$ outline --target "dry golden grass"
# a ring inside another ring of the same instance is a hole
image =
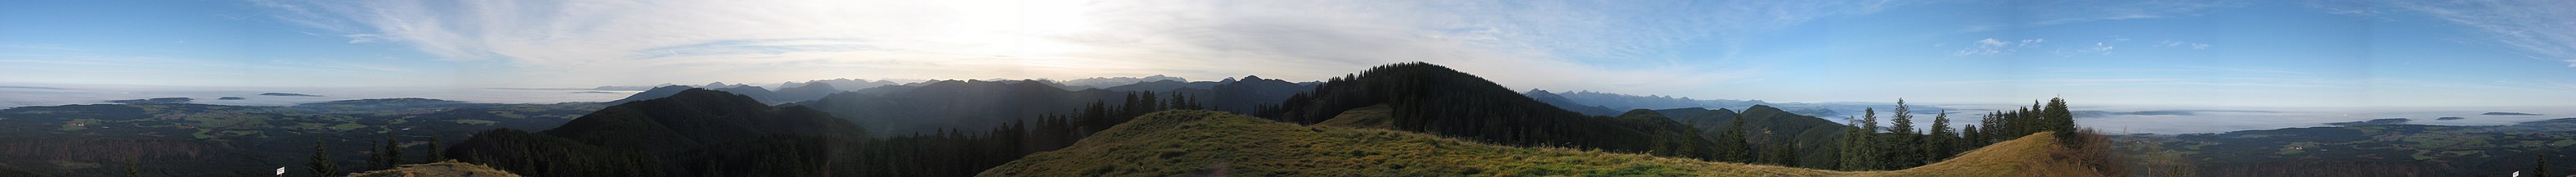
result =
[[[1313,125],[1318,126],[1324,126],[1354,128],[1370,128],[1385,129],[1393,127],[1392,108],[1384,104],[1380,104],[1343,111],[1333,118]]]
[[[1858,173],[1852,176],[2105,176],[2084,165],[2083,155],[2075,153],[2070,149],[2057,145],[2057,136],[2051,136],[2052,132],[2043,132],[2007,141],[2001,142],[1968,152],[1958,157],[1938,163],[1902,170],[1882,172]]]
[[[2045,134],[2036,134],[1969,152],[1966,156],[1919,168],[1894,171],[1846,172],[1763,165],[1715,162],[1563,148],[1537,148],[1491,145],[1418,133],[1377,129],[1292,125],[1219,112],[1201,111],[1168,111],[1148,115],[1085,139],[1066,149],[1035,154],[984,172],[979,176],[1349,176],[1353,175],[1374,176],[2099,176],[2070,159],[2061,157],[2065,149]]]
[[[352,177],[518,177],[518,175],[495,169],[483,165],[464,163],[453,160],[434,163],[405,165],[394,169],[371,171],[351,174]]]

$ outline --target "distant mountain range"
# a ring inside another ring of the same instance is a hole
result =
[[[1305,86],[1274,79],[1258,79],[1219,83],[1202,88],[1179,87],[1162,90],[1140,89],[1122,91],[1106,89],[1065,90],[1061,84],[1038,80],[998,81],[968,80],[950,80],[878,87],[828,95],[818,100],[790,103],[813,107],[841,118],[867,125],[881,134],[901,134],[943,129],[981,130],[1008,122],[1030,119],[1049,114],[1069,114],[1087,104],[1097,102],[1112,105],[1126,104],[1125,94],[1150,92],[1166,98],[1175,93],[1190,97],[1214,109],[1247,113],[1265,105],[1274,105],[1290,95],[1308,90]],[[1118,87],[1136,88],[1155,83],[1150,82]]]
[[[815,84],[823,84],[831,86],[839,91],[856,91],[859,89],[890,85],[900,85],[900,83],[884,80],[880,80],[872,81],[864,79],[844,79],[814,80],[803,82],[788,82],[780,84],[779,89],[802,87]]]
[[[1106,88],[1118,86],[1136,84],[1145,82],[1168,81],[1185,82],[1189,81],[1180,77],[1172,77],[1161,75],[1153,75],[1142,77],[1101,77],[1087,78],[1067,80],[1062,82],[1066,85],[1094,88]]]

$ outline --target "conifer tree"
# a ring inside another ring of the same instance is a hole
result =
[[[2049,126],[2052,131],[2056,131],[2057,135],[2068,145],[2075,145],[2082,144],[2081,138],[2073,138],[2077,130],[2071,112],[2062,98],[2051,98],[2046,106],[2040,114],[2043,115],[2049,124],[2042,126]]]
[[[1719,135],[1717,145],[1719,149],[1718,155],[1718,159],[1722,161],[1733,162],[1754,162],[1751,157],[1751,151],[1746,143],[1746,139],[1747,129],[1745,125],[1745,117],[1737,117],[1732,119],[1728,129],[1723,132]]]
[[[1984,146],[1983,142],[1986,137],[1981,131],[1977,125],[1965,125],[1960,132],[1962,132],[1965,137],[1957,145],[1959,148],[1953,150],[1953,156]]]
[[[336,167],[328,155],[328,151],[323,140],[317,139],[314,144],[315,151],[312,157],[311,161],[308,165],[308,175],[317,177],[332,176],[337,175]]]
[[[1837,158],[1838,170],[1853,171],[1866,170],[1866,164],[1871,164],[1864,160],[1864,153],[1863,149],[1868,149],[1867,135],[1862,129],[1856,119],[1850,117],[1846,117],[1847,126],[1843,126],[1845,130],[1840,142],[1841,146],[1838,149]]]
[[[441,150],[440,137],[433,135],[429,140],[427,153],[429,154],[429,158],[423,162],[438,162],[446,160],[446,158],[444,155],[444,149]]]
[[[376,162],[372,162],[371,170],[375,170],[390,169],[403,163],[401,152],[400,144],[393,134],[387,134],[387,138],[373,157]]]
[[[1893,169],[1915,166],[1921,161],[1918,145],[1921,134],[1915,130],[1910,109],[1901,98],[1895,106],[1890,126],[1888,128],[1890,136],[1883,138],[1887,142],[1895,142],[1885,144],[1883,151],[1885,158],[1883,162],[1888,163],[1882,167]]]
[[[1923,154],[1928,155],[1927,161],[1940,161],[1955,156],[1953,149],[1955,143],[1958,138],[1949,126],[1950,121],[1947,117],[1947,112],[1944,110],[1937,114],[1932,124],[1930,131],[1930,135],[1923,139],[1922,149],[1924,149]]]
[[[1891,144],[1883,142],[1888,142],[1886,137],[1880,135],[1877,131],[1881,129],[1878,122],[1874,108],[1865,108],[1860,125],[1859,136],[1860,146],[1857,146],[1858,151],[1855,155],[1857,159],[1858,170],[1880,170],[1886,168],[1885,163],[1886,160],[1883,151]]]
[[[369,149],[377,151],[368,155],[367,165],[360,171],[379,170],[384,168],[389,165],[385,163],[386,161],[382,150],[384,146],[382,142],[370,142],[372,146]]]

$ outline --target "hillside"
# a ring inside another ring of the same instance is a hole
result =
[[[1271,119],[1302,124],[1314,124],[1330,121],[1350,110],[1371,106],[1385,106],[1390,129],[1428,133],[1490,143],[1520,146],[1555,146],[1595,148],[1621,152],[1655,152],[1693,158],[1713,157],[1714,146],[1710,138],[1703,137],[1697,129],[1665,119],[1624,119],[1616,117],[1591,116],[1561,109],[1512,91],[1485,79],[1441,66],[1424,63],[1403,63],[1380,66],[1353,75],[1331,79],[1309,93],[1292,96],[1276,108],[1267,108],[1258,115]]]
[[[0,166],[0,177],[41,177],[44,175],[34,173],[32,172],[22,171],[6,167],[7,166]]]
[[[1271,106],[1279,104],[1295,94],[1303,93],[1312,89],[1312,86],[1301,85],[1283,80],[1262,78],[1257,76],[1246,76],[1239,80],[1219,81],[1220,84],[1203,89],[1191,88],[1181,88],[1165,91],[1159,90],[1155,92],[1167,92],[1193,95],[1193,101],[1197,101],[1208,105],[1210,110],[1224,111],[1242,113],[1253,113],[1265,106]]]
[[[818,100],[794,103],[811,107],[867,126],[877,134],[941,133],[935,130],[946,129],[980,131],[1014,121],[1024,121],[1044,115],[1071,114],[1088,104],[1125,105],[1127,94],[1140,94],[1149,91],[1160,99],[1168,99],[1176,93],[1208,105],[1209,109],[1249,113],[1263,105],[1274,105],[1294,94],[1306,91],[1307,87],[1284,81],[1248,76],[1244,80],[1228,82],[1194,82],[1216,84],[1210,87],[1121,90],[1091,89],[1068,91],[1043,81],[992,81],[970,80],[935,81],[916,86],[888,86],[834,94]],[[1159,81],[1128,85],[1140,87],[1161,83],[1180,83],[1176,81]]]
[[[525,174],[540,176],[691,176],[706,175],[801,176],[813,171],[794,170],[824,168],[826,156],[804,156],[798,154],[829,154],[833,140],[867,137],[858,125],[800,106],[769,107],[747,96],[702,89],[687,89],[668,97],[617,104],[580,117],[553,129],[532,133],[508,129],[495,129],[479,133],[444,152],[448,156]],[[728,164],[760,164],[756,166],[728,166]]]
[[[1487,144],[1420,133],[1374,129],[1295,125],[1212,111],[1167,111],[1151,114],[1106,130],[1062,150],[1038,153],[984,172],[978,176],[1202,176],[1225,175],[1256,176],[1325,176],[1355,174],[1395,176],[1537,176],[1560,175],[1587,176],[2000,176],[2035,174],[2042,176],[2084,176],[2081,169],[2049,155],[2063,151],[2050,137],[2039,134],[1986,147],[1954,160],[1915,169],[1880,172],[1843,172],[1775,166],[1712,162],[1689,159],[1547,147],[1518,147]]]
[[[1797,144],[1799,149],[1832,149],[1840,145],[1839,139],[1843,134],[1845,125],[1820,118],[1796,114],[1769,106],[1756,105],[1748,108],[1740,113],[1725,109],[1710,110],[1699,108],[1686,108],[1654,110],[1670,117],[1675,121],[1698,128],[1708,136],[1717,136],[1716,132],[1728,131],[1728,124],[1734,119],[1745,118],[1747,126],[1756,129],[1747,134],[1748,140],[1755,144],[1761,144],[1778,142]],[[1800,151],[1799,166],[1818,167],[1832,166],[1836,162],[1833,155],[1827,151]]]
[[[1811,176],[1832,174],[1836,172],[1784,167],[1702,162],[1694,160],[1558,148],[1525,148],[1491,145],[1418,133],[1375,129],[1300,126],[1211,111],[1167,111],[1149,115],[1096,134],[1066,149],[1039,153],[984,172],[980,176],[1169,176],[1173,175],[1318,176],[1361,174],[1396,176],[1587,175],[1710,176]]]
[[[920,133],[937,133],[941,129],[958,129],[979,131],[1006,123],[1051,114],[1070,114],[1090,103],[1101,102],[1112,105],[1123,105],[1125,93],[1102,90],[1067,91],[1039,82],[1004,82],[973,80],[932,81],[917,87],[886,86],[884,90],[873,89],[835,94],[817,100],[790,104],[810,107],[843,119],[868,126],[872,134],[890,135]],[[884,92],[874,94],[868,92]]]
[[[402,165],[393,169],[371,171],[351,174],[350,177],[516,177],[520,176],[486,166],[459,162],[450,160],[435,163]]]

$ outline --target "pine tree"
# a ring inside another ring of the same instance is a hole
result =
[[[2048,124],[2042,126],[2049,126],[2052,131],[2056,131],[2056,133],[2066,145],[2077,145],[2082,144],[2082,138],[2073,138],[2077,130],[2071,112],[2062,98],[2051,98],[2041,114],[2046,119]]]
[[[371,145],[370,149],[377,151],[368,155],[368,164],[360,171],[380,170],[387,166],[385,157],[382,150],[384,146],[382,142],[370,142]]]
[[[1778,142],[1773,142],[1769,143],[1765,143],[1760,150],[1759,163],[1770,164],[1782,166],[1799,166],[1797,161],[1798,155],[1796,148],[1792,143]]]
[[[1745,118],[1740,116],[1731,120],[1730,127],[1719,135],[1717,145],[1719,149],[1718,156],[1719,161],[1736,162],[1752,162],[1750,155],[1751,151],[1746,143],[1746,135],[1748,131],[1745,125]]]
[[[377,152],[375,156],[376,161],[370,170],[377,170],[390,169],[403,163],[401,152],[400,143],[393,134],[389,133],[381,148]]]
[[[311,161],[308,165],[308,174],[311,176],[323,177],[324,176],[333,176],[337,175],[336,168],[331,159],[328,155],[328,151],[323,140],[317,139],[314,144],[315,153],[313,155]]]
[[[1910,167],[1919,164],[1921,160],[1917,143],[1920,143],[1920,133],[1915,130],[1910,109],[1901,98],[1897,103],[1891,120],[1891,124],[1888,128],[1891,136],[1885,138],[1887,142],[1896,142],[1886,144],[1882,152],[1885,158],[1883,162],[1888,163],[1882,167],[1892,169]]]
[[[441,149],[440,138],[439,136],[433,135],[429,140],[428,146],[429,144],[428,150],[429,158],[423,162],[438,162],[443,161],[447,159],[444,155],[444,149]]]
[[[1965,125],[1961,131],[1965,136],[1957,145],[1959,148],[1952,151],[1953,156],[1984,146],[1983,142],[1986,137],[1982,132],[1977,125]]]
[[[1864,153],[1863,149],[1868,149],[1867,141],[1865,141],[1867,136],[1859,125],[1856,118],[1846,117],[1847,126],[1843,126],[1845,130],[1840,142],[1841,146],[1838,149],[1837,157],[1838,170],[1853,171],[1865,170],[1866,164],[1870,164],[1862,158]]]
[[[1845,144],[1850,153],[1846,154],[1846,161],[1841,165],[1849,168],[1845,170],[1878,170],[1886,168],[1883,150],[1889,146],[1887,139],[1877,132],[1881,128],[1878,124],[1874,108],[1865,108],[1863,116],[1855,123],[1852,131],[1848,131],[1846,135],[1851,140]]]
[[[1947,117],[1947,112],[1944,110],[1937,114],[1932,124],[1930,131],[1930,135],[1923,139],[1923,144],[1924,154],[1928,155],[1927,161],[1938,161],[1945,160],[1956,155],[1953,153],[1954,144],[1958,138],[1949,126],[1950,121]]]
[[[1862,121],[1861,138],[1865,145],[1860,150],[1861,166],[1863,170],[1879,170],[1885,168],[1886,161],[1884,151],[1890,144],[1884,142],[1890,142],[1887,137],[1882,136],[1877,132],[1882,129],[1879,125],[1874,108],[1865,108]]]

